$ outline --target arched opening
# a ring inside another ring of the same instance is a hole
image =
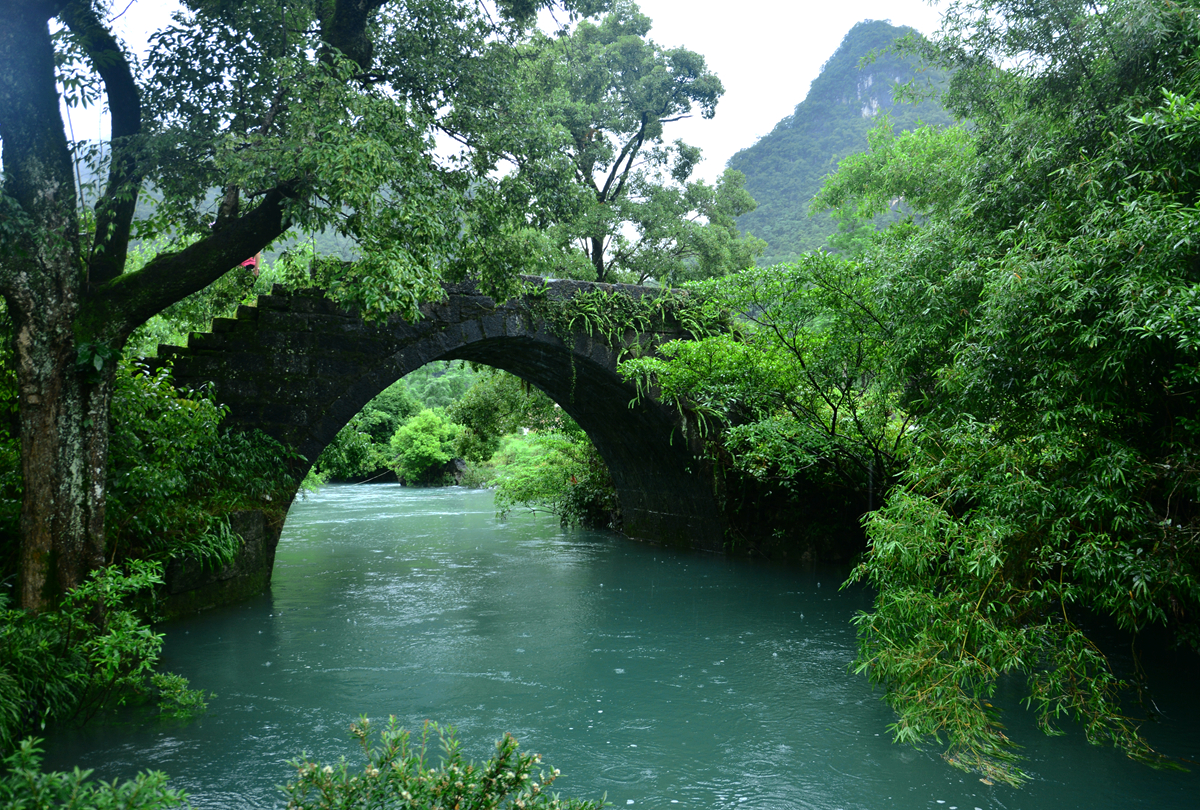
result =
[[[349,420],[388,386],[429,362],[439,360],[464,360],[484,364],[510,373],[546,393],[585,431],[596,447],[612,475],[624,520],[624,532],[632,537],[672,545],[720,550],[711,540],[714,515],[709,497],[692,468],[696,464],[674,415],[652,401],[636,400],[634,390],[609,366],[532,336],[518,337],[503,336],[465,343],[431,359],[420,345],[411,346],[373,364],[330,405],[311,430],[295,446],[306,459],[315,460]]]

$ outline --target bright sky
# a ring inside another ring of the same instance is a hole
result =
[[[806,0],[689,0],[638,0],[643,12],[654,22],[649,37],[663,47],[686,47],[705,56],[708,64],[723,82],[725,91],[712,120],[695,119],[667,126],[664,133],[669,139],[680,138],[703,149],[704,159],[696,174],[711,183],[722,171],[731,156],[770,132],[778,121],[791,114],[851,27],[864,20],[889,20],[895,25],[908,25],[928,35],[939,27],[940,15],[935,5],[919,0],[834,0],[828,4]]]
[[[697,169],[697,176],[713,182],[734,152],[751,145],[793,111],[851,26],[865,19],[883,19],[931,34],[940,24],[935,0],[835,0],[830,5],[803,0],[639,0],[642,11],[654,21],[650,37],[664,47],[686,47],[705,56],[710,67],[721,78],[726,90],[711,121],[698,118],[669,125],[664,134],[670,139],[680,138],[702,148],[705,160]],[[146,33],[166,25],[177,4],[174,0],[134,0],[124,15],[114,23],[119,33],[135,48],[144,47]],[[76,135],[97,125],[98,111],[74,111]],[[113,0],[114,14],[124,9],[126,0]]]

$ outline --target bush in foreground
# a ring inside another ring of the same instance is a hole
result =
[[[85,723],[106,711],[125,705],[156,703],[160,717],[184,720],[204,710],[205,693],[189,689],[183,677],[156,671],[164,635],[152,631],[134,606],[149,590],[161,584],[161,564],[133,560],[125,572],[114,566],[99,569],[84,583],[68,594],[57,609],[38,614],[8,607],[8,596],[0,592],[0,757],[15,751],[18,740],[50,723]]]
[[[17,749],[3,760],[3,776],[0,780],[0,805],[8,810],[44,810],[51,807],[60,810],[157,810],[170,807],[188,807],[185,794],[166,788],[167,776],[160,772],[145,772],[126,782],[88,781],[92,771],[76,769],[72,772],[42,772],[39,742],[35,737],[22,741]]]
[[[351,732],[362,747],[367,763],[361,771],[352,771],[343,758],[335,767],[302,759],[291,763],[297,768],[297,779],[283,788],[288,798],[288,810],[331,810],[335,808],[379,808],[389,810],[475,810],[511,808],[521,810],[597,810],[605,805],[604,801],[564,800],[546,790],[559,774],[557,770],[534,773],[541,756],[519,753],[517,741],[508,733],[496,743],[496,754],[483,765],[465,761],[452,729],[442,729],[433,723],[426,723],[418,743],[412,744],[409,732],[400,728],[392,716],[374,744],[371,723],[365,718],[351,725]],[[436,767],[425,764],[432,737],[441,749],[441,761]]]

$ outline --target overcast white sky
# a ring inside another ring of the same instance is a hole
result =
[[[664,47],[684,46],[703,55],[727,88],[714,119],[707,121],[698,118],[669,125],[664,134],[670,139],[680,138],[702,148],[705,158],[696,175],[712,182],[733,154],[766,134],[802,100],[821,68],[853,25],[865,19],[886,19],[897,25],[909,25],[927,34],[937,29],[940,16],[934,4],[923,0],[836,0],[820,3],[809,0],[640,0],[639,5],[653,23],[651,38]],[[134,0],[125,15],[113,24],[133,47],[143,46],[146,33],[165,25],[177,4],[172,0]],[[80,134],[82,116],[95,121],[96,112],[75,110],[76,133]],[[114,14],[124,9],[126,0],[113,0]]]
[[[664,134],[671,139],[678,137],[703,149],[705,159],[697,174],[710,182],[719,175],[730,157],[772,130],[806,95],[810,85],[852,26],[866,19],[889,20],[896,25],[907,25],[929,35],[939,27],[940,16],[935,6],[922,0],[833,0],[829,3],[804,0],[640,0],[639,5],[654,24],[649,36],[660,45],[670,47],[684,46],[705,56],[710,68],[719,76],[726,90],[711,121],[698,119],[668,126]]]

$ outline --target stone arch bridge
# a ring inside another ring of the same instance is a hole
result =
[[[581,331],[561,337],[538,313],[530,296],[498,303],[469,284],[448,285],[446,300],[423,307],[423,319],[413,324],[394,317],[381,324],[365,323],[356,312],[338,307],[316,290],[289,292],[278,286],[251,306],[239,307],[236,318],[215,319],[210,333],[192,333],[187,348],[160,346],[159,358],[172,358],[175,382],[185,388],[211,384],[233,423],[260,429],[303,455],[302,475],[343,426],[374,397],[395,381],[430,361],[460,359],[482,363],[508,371],[546,392],[589,434],[613,475],[624,518],[624,532],[635,539],[715,551],[723,549],[723,523],[713,497],[711,483],[701,473],[678,414],[649,399],[635,399],[635,390],[615,372],[621,346],[609,346],[600,335]],[[584,291],[600,289],[639,297],[656,294],[652,289],[626,285],[605,285],[551,280],[538,295],[550,301],[568,299]],[[625,341],[640,341],[645,348],[686,335],[679,326],[662,322],[638,334],[626,333]]]

